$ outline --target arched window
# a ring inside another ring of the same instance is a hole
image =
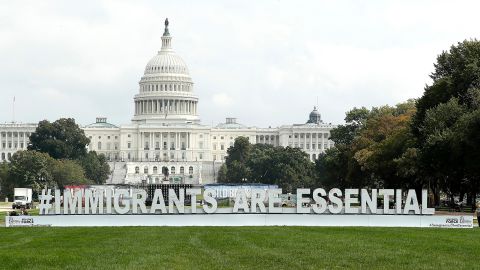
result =
[[[153,169],[153,174],[157,174],[158,172],[157,166],[154,166]]]
[[[98,143],[97,147],[98,145],[97,149],[100,150],[101,150],[102,144],[101,146],[101,142],[98,142]]]
[[[175,174],[175,168],[176,167],[172,166],[170,172],[172,173],[170,174]]]
[[[180,168],[180,174],[184,174],[184,168],[182,165]]]
[[[162,174],[164,175],[168,175],[169,174],[168,169],[166,166],[163,166],[162,169]]]
[[[144,173],[147,174],[148,174],[148,168],[146,165],[144,168]]]
[[[140,170],[138,166],[136,166],[135,169],[135,173],[138,174]]]
[[[189,168],[189,174],[192,175],[193,173],[193,168],[191,165]]]

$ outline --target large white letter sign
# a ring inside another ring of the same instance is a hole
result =
[[[123,201],[124,205],[123,209],[120,205],[120,197],[124,198],[129,196],[128,191],[129,190],[121,189],[117,189],[114,195],[114,208],[116,213],[121,214],[125,214],[129,212],[130,208],[130,202],[126,200]]]
[[[337,188],[330,189],[328,197],[332,204],[329,204],[328,206],[329,212],[333,214],[337,214],[341,212],[343,207],[343,203],[340,197],[342,196],[342,192],[341,190]]]
[[[97,190],[93,191],[89,189],[85,189],[85,214],[97,214],[97,210],[98,208],[98,213],[103,214],[103,209],[104,205],[103,200],[103,190]]]
[[[371,194],[371,196],[369,196],[368,190],[362,188],[361,193],[361,213],[366,215],[367,211],[367,205],[372,215],[377,213],[377,189],[372,189]]]
[[[311,201],[310,200],[309,198],[305,198],[304,195],[309,195],[310,193],[310,189],[305,189],[301,188],[303,189],[297,189],[297,213],[310,213],[311,208],[309,207],[303,207],[303,204],[307,204]]]
[[[152,205],[150,211],[151,214],[155,214],[157,210],[160,210],[161,213],[165,213],[167,212],[163,196],[162,191],[161,189],[156,189],[152,200]]]
[[[213,197],[215,193],[215,190],[209,188],[204,191],[204,199],[206,203],[203,206],[203,208],[204,212],[208,214],[215,213],[217,209],[217,202],[215,198]]]
[[[245,189],[242,188],[237,191],[237,192],[234,204],[233,213],[236,213],[241,209],[246,213],[250,212],[249,211],[248,203],[246,194]]]

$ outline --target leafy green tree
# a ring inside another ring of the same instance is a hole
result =
[[[52,157],[56,159],[78,159],[85,156],[87,152],[86,147],[90,141],[85,135],[83,130],[76,124],[74,119],[70,118],[62,118],[52,123],[46,120],[40,121],[34,133],[31,134],[28,149],[37,151],[47,153]]]
[[[221,165],[219,169],[217,178],[217,182],[224,183],[228,182],[227,173],[227,167],[225,163]]]
[[[10,193],[7,186],[9,178],[9,163],[5,162],[0,162],[0,196],[6,196],[10,194]]]
[[[84,171],[81,165],[77,161],[69,160],[53,160],[50,168],[51,172],[51,176],[52,176],[56,184],[59,188],[63,188],[66,185],[74,185],[89,184],[93,184],[93,182],[85,177]]]
[[[449,51],[445,51],[437,57],[434,71],[431,76],[434,82],[426,87],[423,96],[417,101],[417,112],[412,123],[412,129],[419,155],[420,167],[419,173],[423,178],[428,179],[434,190],[441,190],[449,195],[452,202],[454,195],[468,194],[469,201],[473,207],[478,188],[479,178],[478,155],[475,150],[479,150],[478,123],[478,111],[480,80],[480,42],[476,40],[467,40],[451,47]]]
[[[7,181],[6,187],[13,192],[13,187],[30,187],[38,193],[43,186],[46,185],[52,187],[56,185],[50,171],[50,166],[53,160],[48,154],[35,151],[18,151],[12,155],[9,166],[9,177]]]
[[[99,184],[103,184],[108,178],[110,174],[110,168],[108,164],[104,155],[102,154],[98,155],[95,151],[89,151],[85,156],[81,157],[78,161],[80,165],[84,168],[86,178],[91,180],[94,183]]]

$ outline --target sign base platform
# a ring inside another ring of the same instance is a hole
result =
[[[451,216],[429,215],[358,215],[308,214],[166,214],[156,215],[55,215],[33,216],[5,216],[6,227],[83,227],[106,226],[114,227],[121,226],[171,226],[175,227],[192,226],[314,226],[345,227],[396,227],[451,228],[473,228],[473,216]]]

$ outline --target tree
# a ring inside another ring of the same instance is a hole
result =
[[[108,164],[104,155],[102,154],[98,155],[95,151],[89,151],[85,156],[81,157],[78,161],[80,165],[84,168],[86,178],[97,184],[103,184],[108,178],[110,174],[110,168]]]
[[[434,65],[435,69],[431,76],[433,83],[426,86],[424,94],[417,102],[417,112],[412,123],[412,129],[419,155],[420,167],[419,174],[433,183],[433,189],[441,190],[450,195],[450,199],[453,204],[453,196],[458,195],[469,194],[468,199],[473,208],[476,195],[479,190],[478,184],[480,176],[478,152],[480,142],[478,137],[480,92],[480,66],[478,65],[480,57],[480,42],[476,40],[468,40],[451,47],[449,51],[445,51],[437,57],[437,61]]]
[[[37,151],[47,153],[52,157],[56,159],[78,159],[85,156],[87,152],[86,147],[90,141],[85,135],[83,130],[76,124],[74,119],[70,118],[62,118],[52,123],[46,120],[40,121],[35,132],[31,134],[28,149]]]
[[[85,177],[84,171],[81,165],[77,161],[69,160],[53,160],[50,168],[51,172],[51,176],[52,176],[56,184],[60,189],[67,185],[75,185],[88,184],[92,184],[93,182]]]
[[[8,184],[9,176],[9,163],[5,162],[0,162],[0,196],[6,196],[10,193],[6,185]]]
[[[217,178],[217,182],[224,183],[228,182],[227,173],[227,167],[225,163],[221,165],[219,169]]]
[[[43,186],[46,185],[52,187],[56,185],[49,169],[53,159],[48,154],[35,151],[19,151],[13,154],[9,166],[9,177],[6,185],[7,189],[13,191],[13,187],[29,187],[33,189],[38,193]]]
[[[251,183],[278,184],[285,192],[295,192],[296,188],[303,187],[309,188],[314,187],[315,183],[314,170],[314,165],[308,158],[307,154],[300,149],[288,147],[276,147],[264,144],[259,144],[251,145],[246,138],[240,137],[236,139],[234,146],[228,149],[227,161],[225,164],[225,168],[221,170],[226,174],[225,181],[237,183],[245,180]]]

